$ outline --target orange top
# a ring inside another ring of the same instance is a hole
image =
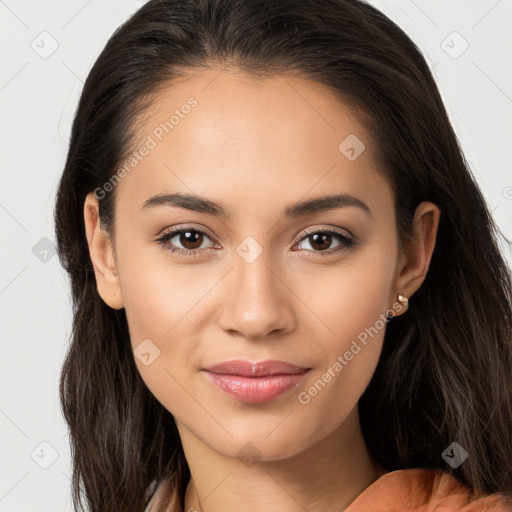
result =
[[[512,499],[507,499],[494,494],[483,495],[475,493],[448,472],[437,469],[414,468],[387,472],[383,469],[377,472],[381,476],[369,486],[346,508],[342,512],[512,512]],[[157,487],[151,500],[144,512],[153,512],[158,503],[163,500],[170,503],[166,511],[176,510],[166,492],[166,481],[162,480]]]
[[[512,499],[508,499],[495,494],[478,494],[462,483],[448,472],[437,469],[414,468],[414,469],[395,470],[382,475],[361,493],[343,512],[469,512],[512,512]]]

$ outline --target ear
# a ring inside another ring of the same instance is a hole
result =
[[[124,307],[114,256],[112,245],[110,238],[101,228],[99,220],[99,209],[98,200],[93,193],[89,193],[85,199],[84,208],[84,213],[85,227],[90,256],[94,270],[99,295],[107,305],[114,309],[120,309]]]
[[[401,253],[397,269],[397,277],[395,278],[394,293],[390,303],[396,303],[398,293],[409,298],[419,289],[426,277],[428,271],[435,245],[441,212],[439,208],[434,203],[423,201],[416,209],[413,221],[416,240],[405,243],[405,251]],[[405,312],[407,308],[403,307],[393,316],[397,316]]]

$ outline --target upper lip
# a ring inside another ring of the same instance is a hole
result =
[[[247,377],[254,377],[274,375],[295,374],[302,373],[311,368],[301,367],[284,361],[274,360],[267,360],[255,363],[244,360],[232,360],[222,362],[205,368],[205,370],[213,373],[237,375]]]

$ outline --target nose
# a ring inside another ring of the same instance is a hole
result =
[[[221,312],[219,319],[219,323],[222,329],[231,334],[237,334],[252,340],[266,339],[271,335],[283,334],[293,330],[296,318],[293,307],[294,303],[293,293],[286,282],[286,275],[283,269],[279,270],[269,260],[264,250],[254,261],[249,262],[235,253],[233,260],[233,268],[223,284]]]

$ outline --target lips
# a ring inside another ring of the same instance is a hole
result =
[[[261,404],[270,402],[299,385],[311,368],[302,367],[282,361],[270,360],[254,363],[242,360],[227,361],[205,368],[203,372],[208,381],[227,395],[237,400],[250,404]]]
[[[294,375],[306,372],[310,368],[298,366],[284,361],[274,360],[267,360],[254,363],[244,360],[233,360],[219,363],[204,369],[207,371],[218,374],[239,376],[246,377],[259,377],[281,375]]]

